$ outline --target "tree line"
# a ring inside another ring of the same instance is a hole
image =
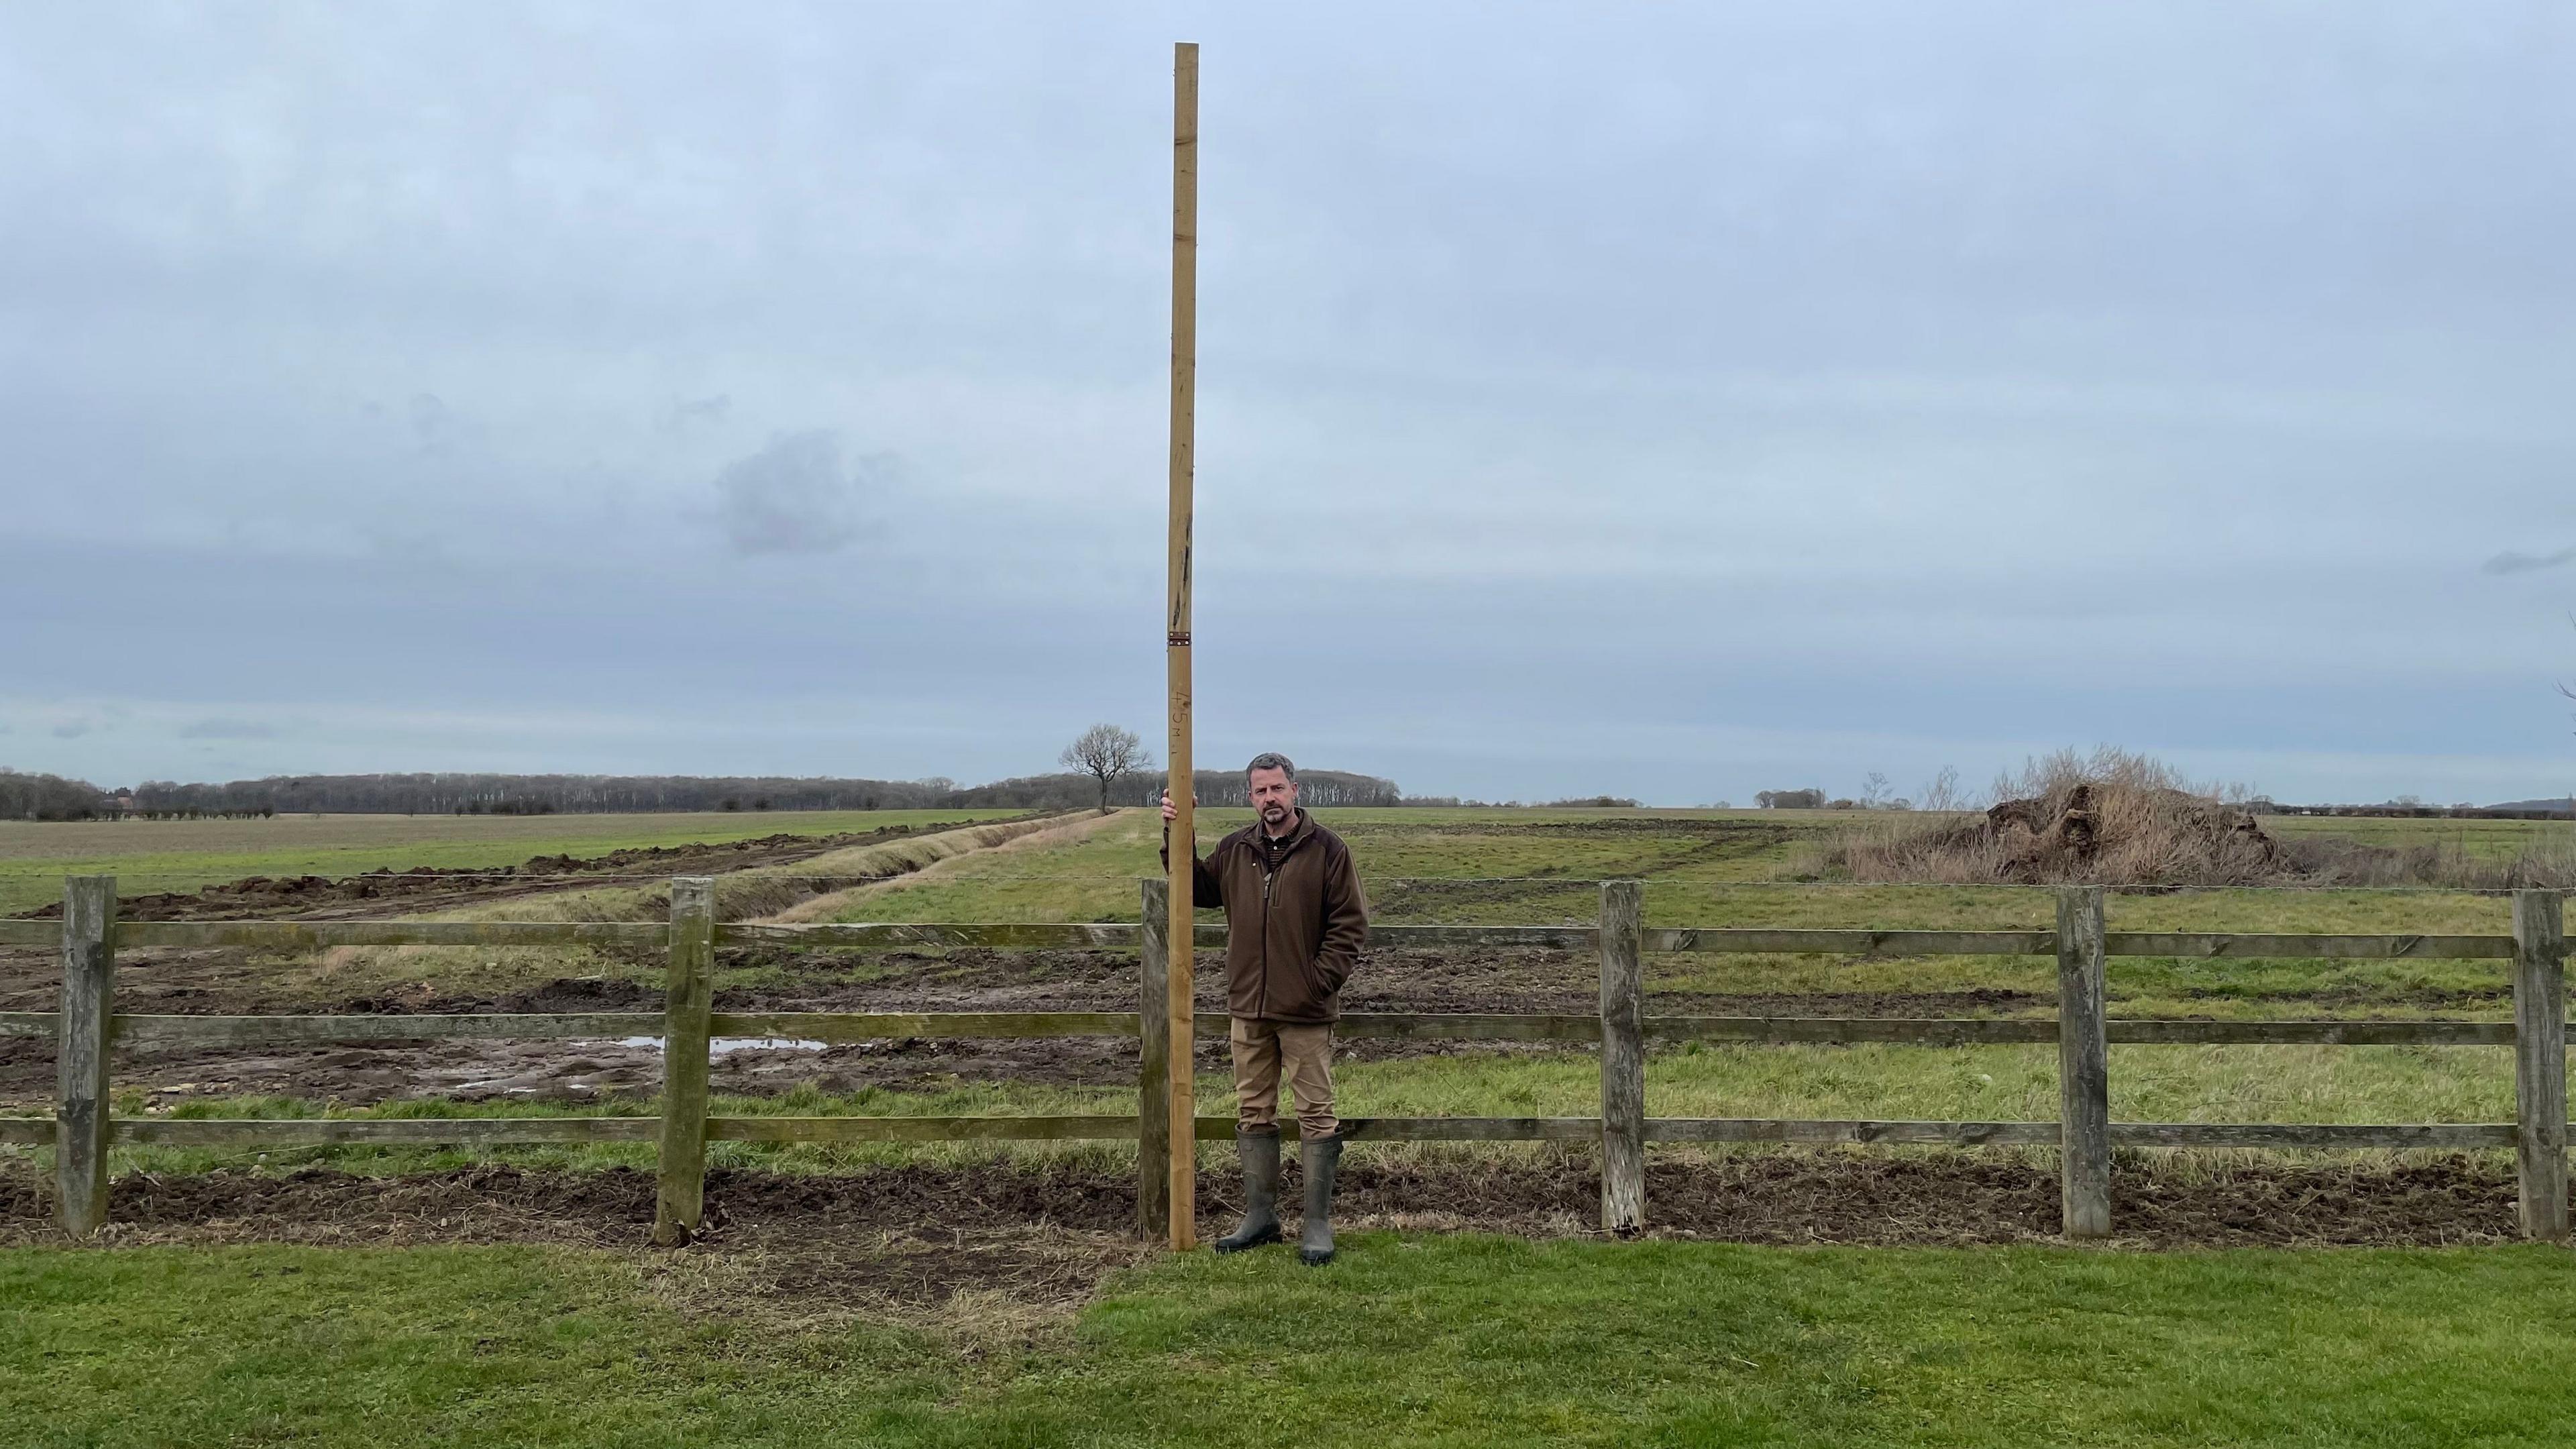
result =
[[[1087,773],[1042,774],[965,787],[945,778],[901,781],[852,778],[541,775],[449,773],[278,776],[220,783],[151,782],[110,792],[84,781],[0,769],[0,819],[73,820],[137,816],[163,818],[232,817],[311,813],[504,814],[985,808],[990,809],[1070,809],[1099,802],[1101,785]],[[1353,772],[1301,771],[1305,803],[1318,806],[1399,805],[1403,795],[1393,781]],[[1196,774],[1198,799],[1205,805],[1249,804],[1241,771],[1206,771]],[[1111,784],[1111,804],[1152,804],[1162,783],[1160,774],[1131,774]]]

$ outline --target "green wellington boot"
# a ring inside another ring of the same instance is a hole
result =
[[[1212,1246],[1217,1253],[1231,1253],[1284,1240],[1275,1208],[1281,1169],[1281,1138],[1276,1128],[1266,1132],[1237,1132],[1238,1152],[1246,1184],[1247,1210],[1244,1220],[1233,1232],[1216,1240]]]
[[[1336,1250],[1329,1216],[1343,1141],[1338,1137],[1304,1141],[1301,1149],[1304,1184],[1304,1212],[1300,1244],[1300,1261],[1308,1266],[1321,1266],[1332,1261]]]

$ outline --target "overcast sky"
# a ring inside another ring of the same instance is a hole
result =
[[[1171,41],[1203,42],[1198,713],[1202,764],[1273,748],[1430,792],[1529,798],[1604,791],[1681,805],[1886,772],[1902,792],[1946,763],[1979,781],[2032,751],[2115,742],[2291,799],[2507,799],[2576,787],[2576,626],[2576,8],[2563,5],[1950,4],[1686,6],[14,5],[0,11],[0,466],[11,533],[0,588],[0,762],[104,783],[392,769],[993,776],[1037,770],[1097,718],[1160,736]]]

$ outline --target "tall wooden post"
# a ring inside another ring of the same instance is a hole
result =
[[[714,907],[714,879],[683,877],[671,881],[669,949],[663,1048],[664,1077],[659,1141],[657,1208],[652,1241],[666,1247],[688,1242],[702,1222],[706,1123],[709,1093]]]
[[[2564,964],[2567,949],[2560,892],[2526,889],[2513,892],[2512,923],[2515,951],[2514,1002],[2515,1007],[2518,1185],[2521,1224],[2524,1236],[2543,1241],[2566,1241],[2570,1232],[2567,1161],[2568,1137]]]
[[[1138,1233],[1145,1242],[1162,1239],[1168,1230],[1173,1123],[1169,1107],[1171,1038],[1167,984],[1169,961],[1166,928],[1169,921],[1168,882],[1160,878],[1141,879],[1139,1129],[1138,1182]]]
[[[2105,892],[2101,886],[2061,886],[2057,896],[2057,945],[2059,976],[2061,1120],[2061,1229],[2068,1238],[2106,1238],[2111,1232],[2109,1117],[2107,1075]]]
[[[1604,1231],[1626,1237],[1642,1230],[1645,1209],[1644,1166],[1645,1097],[1642,1022],[1642,884],[1635,880],[1603,881],[1600,890],[1600,973],[1602,1160],[1602,1226]]]
[[[1193,1089],[1194,883],[1195,848],[1191,716],[1191,649],[1192,536],[1194,509],[1195,262],[1197,204],[1198,46],[1180,42],[1175,48],[1172,301],[1167,600],[1168,791],[1178,813],[1169,831],[1167,924],[1168,1082],[1169,1141],[1168,1242],[1175,1251],[1194,1247],[1195,1110]]]
[[[114,973],[115,877],[79,876],[65,878],[57,1048],[58,1104],[55,1142],[58,1226],[71,1237],[87,1237],[104,1224],[107,1214],[110,1111],[108,1049]]]

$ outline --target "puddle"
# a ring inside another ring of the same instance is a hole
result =
[[[717,1037],[710,1040],[710,1056],[720,1056],[743,1050],[771,1050],[820,1051],[826,1049],[827,1043],[817,1040],[779,1037]],[[632,1048],[649,1048],[660,1051],[664,1039],[657,1036],[634,1036],[615,1040],[614,1045]]]

